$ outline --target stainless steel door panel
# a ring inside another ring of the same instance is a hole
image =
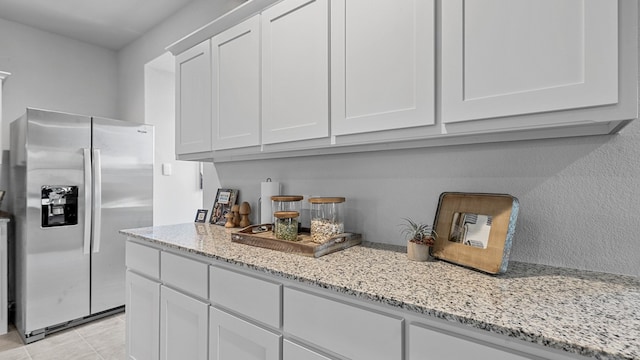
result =
[[[95,313],[123,305],[125,301],[125,238],[117,232],[121,229],[152,226],[153,190],[153,126],[107,119],[93,118],[93,144],[94,152],[99,149],[101,166],[101,184],[94,184],[94,189],[101,188],[101,193],[99,249],[94,248],[92,255],[91,287],[92,295],[91,312]]]
[[[90,147],[90,118],[80,116],[39,111],[29,109],[28,114],[26,148],[27,165],[26,180],[27,184],[26,225],[22,241],[17,261],[22,263],[17,270],[18,281],[22,281],[23,303],[15,306],[24,308],[17,311],[25,314],[23,331],[28,332],[89,315],[90,256],[83,253],[83,245],[85,225],[85,201],[83,149]],[[41,223],[41,189],[43,185],[69,185],[78,187],[78,221],[76,225],[42,228]]]

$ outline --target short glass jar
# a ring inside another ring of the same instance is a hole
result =
[[[298,241],[298,222],[299,212],[293,211],[279,211],[274,213],[275,220],[274,225],[274,231],[276,239],[291,241]]]
[[[275,195],[271,197],[272,205],[272,210],[274,214],[273,222],[275,222],[275,213],[283,211],[294,211],[300,213],[301,211],[301,203],[304,196],[296,195]]]
[[[326,242],[332,237],[339,234],[344,233],[344,207],[345,197],[314,197],[308,199],[311,207],[310,212],[310,228],[311,240],[315,243],[322,244]]]

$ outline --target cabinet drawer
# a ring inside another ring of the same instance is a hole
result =
[[[403,341],[402,337],[403,319],[367,310],[309,293],[289,288],[284,288],[284,331],[321,347],[351,359],[385,360],[402,359]]]
[[[530,358],[525,357],[503,350],[492,347],[488,344],[484,344],[460,338],[414,324],[409,325],[409,360],[415,360],[424,359],[426,354],[435,359],[465,359],[467,358],[501,360],[525,360]]]
[[[138,273],[146,275],[155,279],[160,279],[160,250],[129,241],[126,242],[126,250],[125,261],[128,268]]]
[[[317,353],[300,345],[294,343],[290,341],[285,339],[283,342],[283,360],[333,360],[333,359]]]
[[[236,312],[244,315],[275,328],[279,328],[281,323],[281,285],[277,283],[259,279],[215,266],[210,266],[210,299],[212,303],[217,304]]]
[[[161,257],[162,264],[161,271],[161,279],[163,283],[175,288],[180,289],[204,299],[208,298],[208,265],[192,259],[166,252],[162,252]]]

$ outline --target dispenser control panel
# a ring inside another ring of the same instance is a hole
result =
[[[61,226],[76,225],[78,221],[78,186],[50,185],[46,185],[41,187],[41,226],[46,227]]]

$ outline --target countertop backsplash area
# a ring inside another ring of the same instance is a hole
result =
[[[314,196],[345,196],[345,230],[361,233],[365,241],[406,245],[399,228],[404,216],[426,223],[433,223],[440,193],[448,191],[509,194],[519,198],[521,207],[509,260],[636,276],[640,276],[637,246],[640,223],[632,219],[640,210],[640,188],[636,185],[640,174],[640,163],[631,159],[640,158],[640,122],[634,121],[618,135],[482,144],[416,149],[264,160],[214,163],[221,185],[240,189],[241,199],[257,204],[260,191],[260,182],[269,177],[283,185],[283,193],[308,194]]]

